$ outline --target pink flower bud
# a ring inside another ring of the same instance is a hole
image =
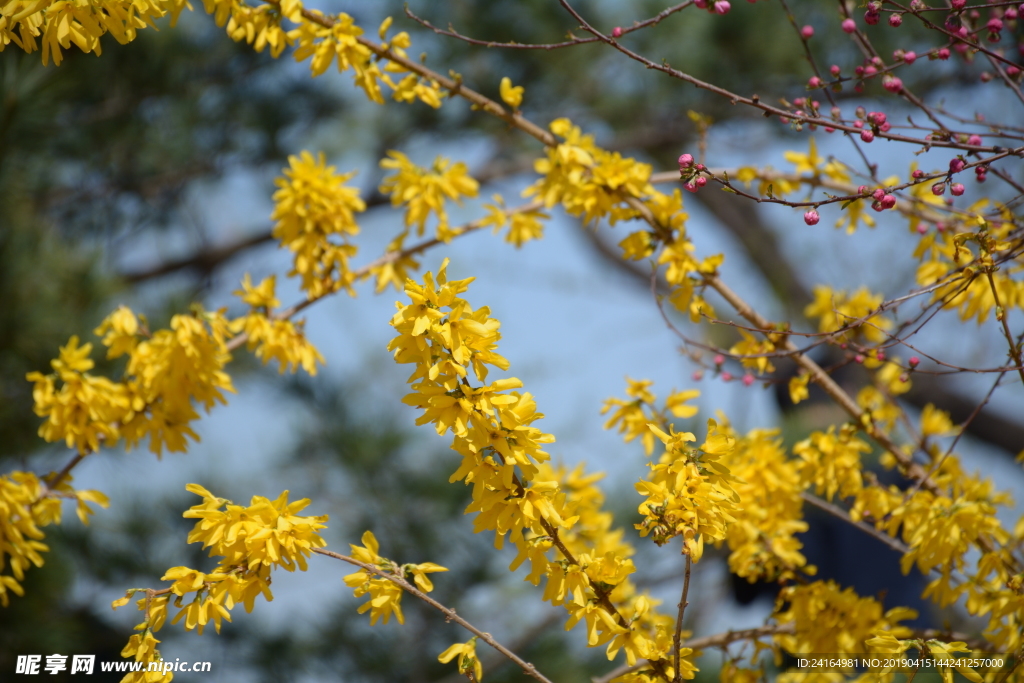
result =
[[[875,355],[877,360],[879,361],[883,361],[886,359],[886,355],[884,351],[882,350],[877,350]]]
[[[873,199],[880,201],[885,195],[885,191],[881,188],[876,188],[872,194]]]
[[[927,225],[923,223],[919,223],[917,226],[916,231],[917,229],[918,234],[923,235],[927,233],[928,229]]]
[[[719,354],[714,357],[713,361],[716,366],[720,366],[724,364],[725,360],[724,356],[720,354]]]
[[[1003,19],[1009,21],[1015,20],[1018,16],[1018,12],[1017,8],[1010,7],[1005,10],[1003,15]]]
[[[714,11],[716,14],[723,15],[727,14],[731,9],[731,3],[727,0],[717,0],[714,4]]]
[[[863,142],[868,143],[872,142],[874,139],[874,134],[871,130],[865,129],[860,132],[860,137]]]
[[[843,31],[849,34],[856,31],[856,25],[855,21],[851,18],[847,18],[841,23],[841,27]]]
[[[821,87],[822,83],[821,79],[817,76],[812,76],[808,81],[808,87],[812,89]]]
[[[902,22],[902,15],[897,13],[892,13],[889,17],[888,22],[890,27],[897,28],[901,26]]]
[[[976,134],[971,134],[968,139],[968,144],[978,146],[982,145],[982,140],[981,136]]]
[[[622,36],[623,32],[622,28],[617,26],[618,27],[614,27],[612,31],[612,35],[614,38],[618,38]]]
[[[755,379],[753,375],[749,374],[745,374],[742,380],[744,385],[749,387],[754,383]]]
[[[880,200],[876,200],[872,202],[871,207],[874,211],[879,212],[883,211],[884,208]]]
[[[950,56],[950,52],[948,48],[941,48],[936,52],[936,56],[941,60],[947,60]]]
[[[900,77],[888,76],[883,79],[883,87],[888,91],[894,93],[898,93],[902,91],[903,87]]]
[[[956,157],[951,160],[949,164],[949,169],[951,173],[958,173],[964,169],[965,163],[962,159]]]
[[[891,128],[891,124],[889,122],[885,122],[878,126],[879,131],[883,133],[884,133],[888,132]]]
[[[841,68],[837,65],[832,65],[830,68],[830,72],[833,77],[839,77],[841,73]]]
[[[694,0],[694,5],[700,9],[707,9],[708,5],[707,0]]]
[[[915,368],[919,365],[920,361],[918,357],[914,356],[909,359],[908,364],[911,369]]]
[[[963,9],[966,5],[966,0],[951,0],[950,4],[953,10],[959,11]]]
[[[732,374],[729,372],[725,372],[721,373],[721,379],[725,382],[730,382],[733,378]]]
[[[896,203],[896,199],[893,195],[887,194],[882,197],[880,201],[883,209],[891,209],[895,207]]]
[[[678,163],[680,170],[685,169],[690,167],[693,165],[694,159],[692,155],[687,153],[681,154],[678,159]]]
[[[863,355],[861,354],[856,354],[854,358],[855,362],[859,364],[863,363],[865,359]]]
[[[864,185],[860,185],[858,188],[857,193],[860,195],[866,195],[868,191],[868,187]]]
[[[703,371],[698,370],[693,373],[692,377],[693,381],[701,381],[703,378]]]
[[[1001,31],[1004,27],[1003,21],[998,18],[992,18],[987,21],[986,27],[989,31],[996,32]]]
[[[964,194],[965,190],[965,186],[960,183],[953,183],[950,188],[951,193],[955,196],[960,196]]]
[[[913,64],[916,60],[917,56],[914,51],[906,51],[903,56],[903,60],[905,64],[909,65]]]
[[[933,195],[940,196],[945,193],[945,183],[937,183],[932,186],[931,190]]]
[[[880,18],[880,13],[869,10],[864,14],[865,23],[869,25],[878,25]]]
[[[697,185],[692,181],[691,181],[684,184],[684,189],[692,193],[696,193],[698,189]]]
[[[705,186],[707,183],[707,178],[706,178],[702,176],[696,178],[694,182],[695,182],[697,186],[701,188]]]
[[[901,383],[905,383],[909,381],[909,376],[905,373],[904,373],[899,376],[899,380]]]
[[[820,218],[819,214],[816,210],[812,209],[805,212],[804,216],[804,220],[807,225],[811,226],[815,225],[819,222]]]
[[[696,171],[701,172],[702,172],[706,170],[706,166],[705,165],[701,163],[697,163],[694,167]]]
[[[814,34],[814,28],[809,25],[804,25],[800,30],[800,34],[803,39],[810,39]]]
[[[877,74],[878,71],[876,67],[872,65],[869,65],[864,68],[864,75],[869,78]]]
[[[1020,68],[1014,65],[1009,65],[1011,66],[1007,66],[1005,70],[1008,76],[1012,78],[1016,76],[1021,73]]]
[[[918,179],[922,178],[926,175],[923,171],[919,169],[915,169],[912,173],[911,175],[913,179]]]

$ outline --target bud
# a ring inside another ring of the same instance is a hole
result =
[[[917,56],[914,51],[906,51],[903,56],[903,60],[905,64],[909,65],[913,64],[916,60]]]
[[[612,31],[612,35],[614,38],[618,38],[622,36],[623,32],[622,28],[617,26],[618,27],[614,27]]]
[[[725,360],[724,356],[720,354],[719,354],[714,357],[713,361],[716,366],[720,366],[724,364]]]
[[[681,154],[678,159],[678,163],[680,170],[687,169],[693,165],[694,159],[692,155],[687,153]]]
[[[725,372],[721,373],[721,379],[725,382],[730,382],[733,378],[732,374],[729,372]]]
[[[866,143],[871,143],[874,139],[874,133],[870,130],[865,129],[861,131],[860,136],[861,140]]]
[[[894,13],[889,16],[888,22],[891,27],[896,28],[900,27],[902,23],[902,14]]]
[[[903,89],[902,80],[898,77],[890,76],[886,76],[883,80],[883,87],[888,91],[894,93],[900,93]]]
[[[731,4],[726,0],[717,0],[714,4],[714,11],[716,14],[723,15],[727,14],[731,9]]]
[[[933,195],[940,196],[945,193],[945,183],[937,183],[932,186],[931,190]]]
[[[885,194],[880,201],[883,209],[891,209],[895,207],[896,203],[896,198],[890,194]]]
[[[821,87],[822,83],[821,79],[817,76],[812,76],[808,81],[808,88],[815,89]]]
[[[814,33],[814,28],[809,25],[804,25],[800,30],[800,34],[803,39],[809,39],[813,37]]]
[[[915,368],[919,365],[920,361],[918,357],[914,356],[909,359],[908,364],[911,369]]]
[[[819,214],[816,210],[812,209],[805,212],[804,216],[804,220],[807,225],[811,226],[815,225],[819,222],[820,218]]]
[[[953,183],[950,189],[951,193],[955,196],[960,196],[964,194],[965,190],[965,186],[960,183]]]
[[[754,383],[755,379],[753,375],[749,374],[745,374],[742,380],[744,385],[749,387]]]
[[[851,18],[847,18],[841,23],[841,27],[844,32],[849,34],[856,31],[856,25],[855,21]]]
[[[951,173],[958,173],[963,170],[965,166],[965,162],[957,156],[949,162],[949,169]]]

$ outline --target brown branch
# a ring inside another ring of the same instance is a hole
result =
[[[543,683],[552,683],[538,671],[534,665],[523,660],[517,655],[503,646],[489,634],[481,631],[456,613],[454,609],[449,608],[425,594],[400,576],[385,572],[375,566],[335,552],[320,548],[313,548],[312,552],[346,562],[394,583],[407,592],[445,615],[446,621],[456,623],[469,631],[516,664],[529,676]]]
[[[688,596],[691,574],[691,557],[684,544],[684,554],[686,559],[685,566],[685,573],[681,597],[677,607],[678,609],[677,617],[673,639],[674,657],[674,674],[673,683],[679,683],[682,679],[680,666],[681,650],[680,644],[683,621],[685,610],[688,604]]]

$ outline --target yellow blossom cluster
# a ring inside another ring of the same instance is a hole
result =
[[[806,563],[797,534],[807,531],[808,525],[803,519],[803,501],[801,496],[804,485],[788,457],[776,430],[754,430],[745,435],[733,434],[736,446],[721,459],[734,478],[732,485],[741,503],[732,514],[736,520],[726,526],[726,542],[731,552],[728,559],[729,567],[734,574],[749,581],[782,581],[794,579],[799,571],[809,575],[816,573],[816,569]]]
[[[29,53],[41,49],[43,64],[48,64],[51,57],[55,65],[59,65],[63,58],[62,50],[68,50],[73,44],[86,53],[101,54],[101,36],[109,34],[122,45],[134,40],[139,29],[153,26],[156,19],[169,15],[173,26],[182,10],[191,7],[187,0],[52,0],[12,0],[0,6],[0,52],[12,43]]]
[[[334,166],[328,166],[322,154],[315,158],[307,151],[298,156],[289,156],[289,166],[275,182],[278,188],[273,197],[275,205],[271,218],[275,223],[272,235],[294,254],[293,269],[288,275],[301,277],[301,286],[311,300],[344,287],[350,290],[353,279],[348,260],[356,254],[358,248],[347,240],[360,232],[354,214],[365,210],[365,203],[360,199],[358,190],[344,185],[355,174],[338,174]]]
[[[641,658],[652,660],[663,672],[671,663],[664,659],[671,644],[671,620],[654,614],[652,600],[636,593],[626,578],[633,570],[630,547],[622,541],[621,531],[611,531],[611,516],[599,510],[604,498],[580,469],[570,473],[552,470],[542,446],[555,440],[531,424],[542,417],[530,395],[513,391],[523,385],[515,377],[486,383],[490,365],[506,371],[509,362],[496,353],[500,324],[486,307],[475,310],[460,296],[473,279],[448,280],[445,260],[436,278],[427,272],[422,285],[411,280],[405,283],[409,304],[399,303],[391,324],[398,333],[389,346],[398,363],[415,365],[409,380],[413,390],[403,401],[424,411],[417,424],[433,424],[438,434],[453,433],[453,448],[463,459],[450,481],[463,481],[474,488],[467,513],[476,513],[474,531],[494,531],[496,547],[501,547],[506,537],[518,548],[513,570],[528,560],[532,569],[526,579],[536,583],[546,577],[544,598],[570,612],[567,629],[584,622],[590,646],[606,645],[609,659],[623,650],[630,664]],[[694,668],[686,661],[684,674],[692,678]],[[561,559],[551,560],[549,554],[557,549]],[[471,376],[482,384],[474,387]]]
[[[110,447],[123,439],[129,449],[148,436],[151,450],[159,456],[165,448],[173,452],[186,450],[186,437],[199,439],[189,424],[199,418],[195,404],[201,405],[208,411],[217,403],[225,403],[224,391],[234,391],[230,378],[222,369],[231,358],[225,345],[230,333],[228,322],[222,312],[195,311],[193,315],[176,315],[171,320],[169,328],[150,333],[134,313],[122,306],[104,320],[95,332],[108,349],[107,358],[128,357],[124,379],[120,383],[89,374],[94,365],[91,342],[80,346],[78,337],[73,337],[51,364],[55,372],[47,375],[34,371],[26,377],[34,383],[35,413],[46,419],[38,432],[47,442],[62,441],[83,455],[97,450],[101,442]]]
[[[405,622],[400,603],[403,592],[402,587],[390,580],[365,569],[361,569],[344,577],[345,584],[353,588],[355,597],[369,596],[369,600],[357,610],[361,614],[370,611],[372,626],[381,618],[386,625],[393,613],[401,624]],[[372,532],[366,531],[362,537],[362,546],[351,544],[352,557],[360,562],[373,566],[384,573],[404,578],[412,582],[423,592],[433,591],[433,584],[426,574],[448,571],[445,567],[430,562],[417,564],[404,564],[400,566],[393,561],[379,555],[379,544]]]
[[[819,332],[835,332],[845,330],[838,337],[846,341],[862,334],[867,340],[878,343],[886,340],[886,331],[892,326],[892,322],[877,312],[884,299],[881,295],[874,295],[866,288],[860,288],[850,296],[844,291],[836,291],[826,285],[819,285],[814,288],[814,301],[806,307],[804,314],[810,318],[818,319]]]
[[[534,165],[536,172],[544,176],[524,192],[524,196],[537,196],[548,208],[560,203],[570,215],[582,217],[587,224],[606,217],[613,224],[618,221],[638,217],[638,212],[626,203],[627,198],[639,198],[656,194],[649,181],[652,170],[650,165],[637,162],[616,152],[608,152],[595,145],[592,135],[584,135],[569,119],[561,118],[550,123],[551,132],[565,141],[547,149],[547,158],[537,160]]]
[[[485,205],[485,209],[489,212],[488,216],[481,222],[484,227],[493,226],[495,234],[507,226],[508,230],[505,237],[505,241],[514,245],[519,249],[525,242],[542,239],[544,226],[541,219],[549,219],[549,215],[537,210],[507,211],[501,194],[495,194],[492,198],[494,203]]]
[[[248,347],[265,364],[274,359],[278,361],[280,374],[288,370],[294,373],[300,365],[311,377],[317,374],[316,364],[325,362],[319,351],[308,341],[303,332],[303,321],[295,322],[289,319],[270,316],[269,311],[280,304],[275,295],[275,276],[270,276],[254,287],[248,273],[243,277],[242,288],[234,293],[252,307],[248,314],[230,322],[233,333],[245,333]]]
[[[190,508],[183,516],[198,520],[187,538],[189,543],[201,542],[204,548],[210,548],[210,556],[219,558],[217,567],[209,573],[182,566],[170,568],[160,580],[173,582],[163,590],[132,589],[112,604],[115,609],[126,604],[137,594],[142,594],[136,604],[145,616],[122,653],[123,657],[146,663],[161,661],[156,634],[165,624],[171,596],[175,596],[173,605],[180,608],[171,624],[184,619],[184,628],[201,633],[211,621],[219,634],[223,620],[231,621],[230,612],[238,603],[251,613],[258,595],[272,601],[269,576],[274,568],[307,570],[306,560],[314,549],[327,545],[318,532],[326,526],[327,516],[301,516],[297,514],[311,503],[306,499],[289,503],[287,490],[274,500],[255,495],[247,507],[215,496],[199,484],[188,484],[187,490],[203,498],[203,502]],[[123,683],[134,680],[150,683],[171,681],[173,673],[156,671],[126,677]],[[185,596],[192,596],[186,605]]]
[[[957,309],[961,320],[975,319],[980,326],[994,310],[998,320],[1011,307],[1024,308],[1024,283],[1014,276],[1024,272],[1024,264],[1013,261],[998,267],[996,262],[1008,256],[1013,242],[1008,239],[1016,229],[1012,209],[1002,205],[996,207],[991,221],[982,217],[982,212],[988,204],[988,200],[980,200],[966,210],[964,221],[955,224],[942,231],[931,231],[922,238],[913,255],[921,261],[916,274],[918,284],[924,286],[938,285],[933,295],[933,301],[941,301],[944,308]]]
[[[103,507],[108,507],[108,498],[100,492],[92,490],[76,490],[71,487],[69,478],[65,477],[54,489],[31,473],[15,471],[6,475],[0,475],[0,605],[6,607],[9,603],[9,593],[23,595],[22,581],[26,569],[33,565],[39,567],[45,563],[40,553],[49,551],[41,527],[60,523],[62,515],[61,499],[70,498],[77,501],[77,514],[82,524],[87,524],[93,511],[87,503],[93,502]]]
[[[458,202],[464,197],[477,197],[479,183],[469,175],[466,165],[460,162],[453,164],[446,158],[437,157],[429,170],[416,165],[401,152],[389,151],[388,157],[380,162],[381,167],[395,171],[392,175],[385,177],[380,186],[381,193],[389,195],[393,206],[405,208],[404,218],[406,231],[415,224],[417,235],[423,236],[427,220],[433,215],[437,219],[436,236],[440,241],[447,242],[456,234],[449,225],[445,204],[448,199]]]
[[[868,652],[864,642],[880,631],[885,631],[897,638],[907,638],[912,631],[899,625],[900,621],[916,618],[917,613],[909,608],[899,607],[883,612],[882,604],[873,598],[859,596],[850,588],[843,589],[833,581],[815,581],[810,584],[785,587],[779,595],[775,618],[780,625],[792,625],[793,633],[781,633],[775,636],[776,641],[790,653],[832,653],[855,654]]]
[[[709,420],[706,440],[697,448],[687,446],[697,438],[690,432],[676,432],[673,426],[666,432],[651,423],[648,428],[665,444],[665,451],[656,463],[650,464],[651,477],[636,484],[636,489],[645,499],[638,509],[644,520],[636,526],[644,537],[650,535],[656,544],[663,545],[678,535],[682,537],[685,551],[695,562],[701,560],[706,540],[717,542],[725,539],[727,524],[734,522],[739,498],[733,487],[735,479],[720,460],[735,448],[735,439],[719,429],[715,420]]]

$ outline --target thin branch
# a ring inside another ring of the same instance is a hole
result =
[[[688,596],[691,574],[691,557],[684,545],[684,554],[686,559],[684,581],[680,601],[678,604],[678,610],[677,617],[673,639],[674,655],[674,683],[679,683],[682,679],[680,666],[681,650],[680,644],[683,621],[685,610],[688,604]]]
[[[454,609],[449,608],[425,594],[400,576],[383,571],[374,565],[362,562],[351,557],[321,548],[313,548],[312,552],[346,562],[394,583],[411,595],[419,599],[445,615],[446,621],[455,622],[472,633],[516,664],[529,676],[543,683],[552,683],[539,672],[534,665],[523,660],[517,655],[503,646],[489,634],[481,631],[456,613]]]

